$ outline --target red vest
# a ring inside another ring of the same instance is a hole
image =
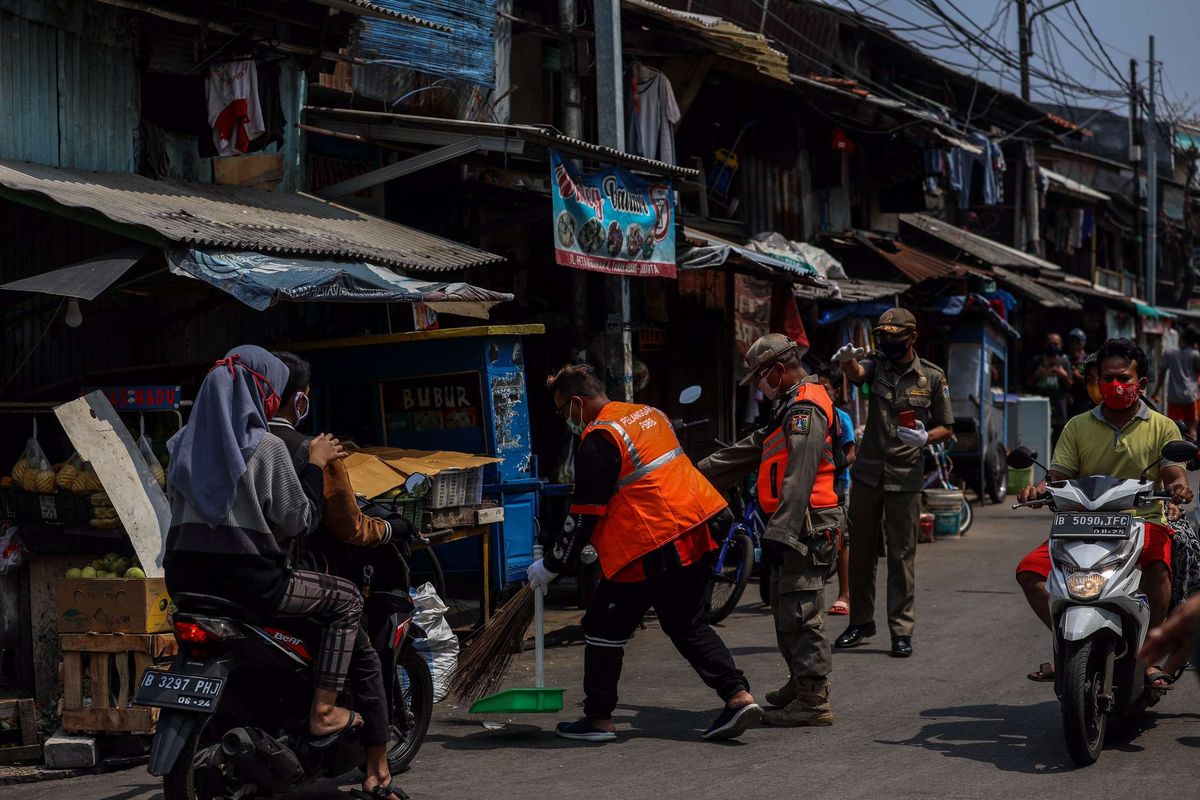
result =
[[[591,540],[606,578],[610,578],[630,563],[660,548],[707,521],[727,506],[725,499],[701,474],[683,452],[668,419],[661,411],[645,405],[610,402],[584,431],[582,440],[601,430],[608,434],[622,452],[622,462],[615,492],[604,507],[572,506],[572,513],[600,514]]]
[[[793,406],[802,402],[815,404],[829,421],[823,445],[821,460],[809,500],[810,507],[816,509],[830,508],[838,505],[835,483],[836,466],[833,448],[837,446],[833,440],[835,413],[828,392],[818,382],[801,383],[792,402]],[[768,513],[774,513],[779,507],[789,457],[788,440],[789,432],[785,430],[790,424],[792,413],[791,409],[783,415],[782,423],[764,439],[762,458],[757,481],[757,496],[760,506]]]

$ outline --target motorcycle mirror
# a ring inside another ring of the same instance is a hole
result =
[[[425,475],[421,473],[412,473],[405,481],[404,485],[406,493],[412,497],[419,498],[427,495],[432,486],[432,481]]]
[[[690,405],[698,401],[702,394],[702,386],[694,385],[686,388],[679,394],[679,403],[682,405]]]
[[[1177,421],[1176,424],[1183,439],[1189,442],[1194,441],[1189,434],[1189,430],[1187,424],[1182,421]]]
[[[1166,444],[1162,449],[1161,453],[1164,460],[1172,462],[1187,462],[1197,458],[1197,445],[1188,441],[1174,441]]]
[[[1033,466],[1037,463],[1038,453],[1025,446],[1019,446],[1011,450],[1007,455],[1007,464],[1011,469],[1023,470]]]

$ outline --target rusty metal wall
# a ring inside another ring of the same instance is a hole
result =
[[[741,159],[736,195],[740,198],[744,210],[739,216],[746,221],[749,235],[768,232],[777,232],[789,239],[804,240],[804,218],[800,175],[797,169],[786,168],[752,154],[744,154]]]

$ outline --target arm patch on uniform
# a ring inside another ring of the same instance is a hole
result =
[[[795,411],[790,415],[788,423],[788,430],[791,435],[808,435],[811,427],[811,409],[801,409]]]
[[[948,382],[943,382],[942,387],[941,393],[944,398],[949,399],[950,397],[950,392]]]

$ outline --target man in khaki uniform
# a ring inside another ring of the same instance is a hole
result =
[[[915,566],[924,465],[923,447],[951,438],[954,419],[946,376],[939,367],[917,356],[913,348],[917,338],[915,315],[904,308],[886,310],[874,331],[880,351],[861,359],[864,351],[848,343],[833,356],[851,382],[869,384],[868,415],[859,452],[851,471],[852,485],[847,520],[852,533],[850,555],[851,624],[834,645],[839,648],[856,647],[877,633],[874,620],[876,570],[881,539],[887,550],[887,610],[892,641],[891,656],[911,657],[915,591]],[[911,413],[912,427],[900,424]]]
[[[779,648],[789,667],[789,681],[780,689],[765,696],[773,708],[762,716],[766,724],[788,727],[828,725],[834,721],[829,699],[830,648],[823,631],[824,585],[836,566],[838,540],[843,520],[834,485],[836,465],[830,435],[837,419],[826,389],[804,370],[795,343],[783,334],[770,334],[757,340],[746,353],[749,373],[743,383],[755,382],[769,399],[781,398],[780,411],[769,426],[696,464],[701,473],[718,488],[726,488],[758,468],[758,501],[770,517],[763,543],[764,560],[772,563],[771,599]]]

